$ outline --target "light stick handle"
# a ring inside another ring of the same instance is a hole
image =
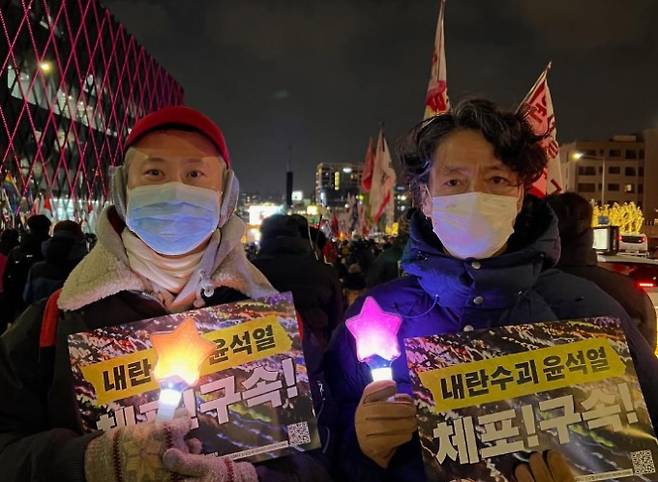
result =
[[[173,388],[161,388],[158,406],[158,410],[156,420],[159,421],[168,421],[174,419],[175,412],[179,405],[182,397],[182,392]]]

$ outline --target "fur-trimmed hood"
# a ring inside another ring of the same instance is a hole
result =
[[[98,243],[71,273],[64,284],[58,302],[58,307],[65,311],[73,311],[99,300],[123,291],[133,291],[150,292],[150,286],[137,274],[130,269],[127,255],[120,234],[125,226],[116,213],[112,205],[103,211],[97,224]],[[251,298],[258,298],[277,293],[265,277],[247,258],[241,243],[241,239],[245,229],[244,223],[236,216],[232,216],[221,229],[221,240],[216,254],[211,279],[215,287],[228,287],[236,290]]]

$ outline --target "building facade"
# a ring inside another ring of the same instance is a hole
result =
[[[616,136],[609,140],[599,141],[576,141],[561,146],[561,154],[564,182],[567,190],[577,192],[586,198],[602,203],[613,203],[634,202],[641,207],[647,220],[651,221],[658,218],[658,129],[646,129],[641,134]]]
[[[349,201],[349,197],[358,195],[360,190],[360,185],[363,168],[362,164],[340,163],[319,163],[316,168],[315,191],[316,203],[329,208],[344,208]]]
[[[89,224],[108,199],[109,169],[123,160],[122,142],[136,119],[158,108],[183,103],[183,89],[97,0],[6,0],[0,9],[0,168],[2,221],[4,225],[21,224],[30,213],[43,212],[57,219],[74,219]]]

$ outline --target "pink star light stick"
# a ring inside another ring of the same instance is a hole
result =
[[[355,339],[358,360],[365,363],[369,366],[373,380],[392,380],[391,362],[400,356],[400,351],[397,336],[402,320],[399,315],[383,311],[374,298],[367,296],[363,304],[360,313],[346,320],[346,326]]]

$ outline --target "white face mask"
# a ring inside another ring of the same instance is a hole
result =
[[[489,258],[501,249],[514,231],[513,227],[518,213],[518,197],[491,194],[479,192],[469,192],[462,194],[432,197],[432,220],[433,230],[440,240],[445,248],[452,256],[462,259],[471,258],[480,259]]]

